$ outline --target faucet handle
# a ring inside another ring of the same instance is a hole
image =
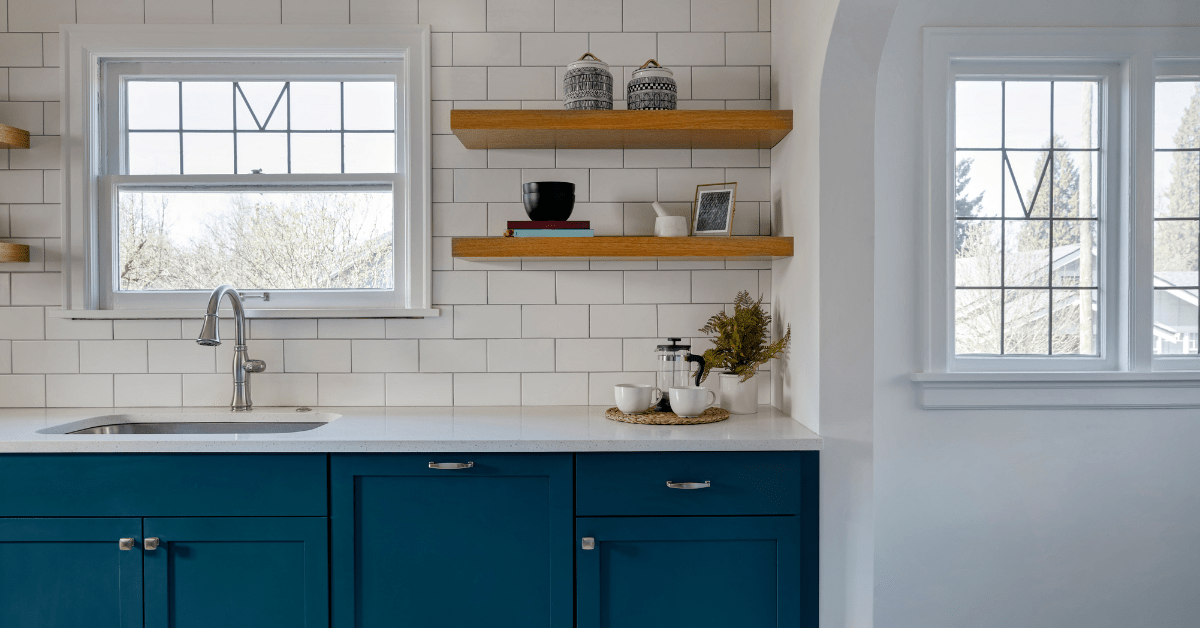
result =
[[[266,371],[266,362],[262,360],[247,360],[243,368],[244,371],[250,373],[258,373]]]

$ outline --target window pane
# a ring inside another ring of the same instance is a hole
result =
[[[183,128],[190,130],[233,130],[233,112],[234,96],[232,82],[183,82],[182,87],[182,96]]]
[[[237,148],[238,174],[250,174],[256,169],[261,170],[263,174],[284,174],[288,172],[287,146],[287,136],[282,134],[252,132],[237,134]]]
[[[389,173],[396,172],[394,133],[357,133],[345,135],[345,173]]]
[[[179,82],[145,81],[129,81],[126,86],[127,110],[127,123],[129,129],[143,129],[162,130],[179,128]]]
[[[1001,290],[979,290],[959,289],[955,291],[956,301],[955,328],[955,353],[960,354],[1000,354]]]
[[[957,286],[968,287],[999,287],[1001,274],[1001,221],[993,220],[987,221],[961,220],[956,222],[956,251],[955,280]]]
[[[1005,86],[1005,147],[1010,148],[1048,148],[1050,144],[1050,126],[1051,118],[1050,95],[1050,81],[1030,82],[1006,81]]]
[[[1096,162],[1099,156],[1092,152],[1063,151],[1054,153],[1053,172],[1047,174],[1048,179],[1053,174],[1054,182],[1052,188],[1054,217],[1095,217],[1096,201],[1098,194]]]
[[[293,173],[341,173],[341,133],[310,133],[308,134],[295,134],[291,136],[291,168]]]
[[[391,82],[348,82],[344,84],[345,118],[345,128],[351,130],[395,130],[395,84]]]
[[[1097,287],[1099,263],[1096,254],[1099,245],[1098,225],[1095,221],[1054,221],[1053,248],[1054,263],[1053,284],[1057,286],[1074,286]]]
[[[139,133],[129,133],[127,149],[128,153],[129,175],[180,174],[180,135],[176,133]]]
[[[1154,353],[1170,355],[1175,354],[1197,354],[1197,299],[1198,295],[1196,290],[1165,290],[1155,289],[1154,294]]]
[[[1155,148],[1200,148],[1200,82],[1179,81],[1181,82],[1162,81],[1155,84]]]
[[[340,83],[332,82],[292,82],[290,87],[291,109],[291,128],[301,130],[341,130]]]
[[[1191,220],[1155,221],[1154,270],[1156,285],[1183,286],[1193,287],[1200,284],[1197,270],[1200,263],[1200,222]]]
[[[236,100],[237,112],[237,129],[242,130],[256,130],[262,127],[266,130],[274,130],[283,131],[287,129],[288,95],[285,88],[287,84],[283,82],[251,82],[238,82],[240,93]]]
[[[1048,286],[1050,221],[1040,220],[1005,221],[1005,250],[1004,271],[1005,285],[1019,287]]]
[[[1083,289],[1079,290],[1053,290],[1054,301],[1053,322],[1054,331],[1052,348],[1054,354],[1097,355],[1096,331],[1098,314],[1096,306],[1096,290]]]
[[[1054,84],[1054,134],[1057,138],[1056,145],[1068,148],[1084,148],[1089,149],[1098,147],[1098,135],[1099,113],[1097,100],[1098,92],[1098,84],[1094,82],[1056,82]]]
[[[1049,152],[1033,151],[1031,152],[1006,152],[1009,163],[1004,172],[1005,192],[1005,215],[1016,218],[1025,217],[1025,211],[1030,210],[1030,217],[1049,217],[1051,175],[1047,163]],[[1018,188],[1013,187],[1014,176]]]
[[[1048,312],[1049,290],[1017,290],[1009,289],[1005,291],[1004,314],[1004,354],[1035,354],[1044,355],[1048,354],[1049,333],[1048,324]]]
[[[1200,214],[1200,152],[1185,151],[1156,152],[1154,168],[1155,202],[1155,217],[1194,217]]]
[[[116,282],[122,290],[211,290],[213,286],[229,283],[245,289],[389,289],[393,287],[392,192],[283,192],[273,193],[180,192],[156,193],[124,190],[119,193],[119,261]]]
[[[957,81],[955,98],[956,144],[959,148],[1001,148],[1001,81]]]
[[[233,174],[233,133],[183,133],[184,162],[184,174]]]
[[[957,217],[988,216],[1001,216],[1001,177],[1003,173],[1001,166],[1001,153],[997,151],[958,151],[956,155],[955,174],[955,213]]]

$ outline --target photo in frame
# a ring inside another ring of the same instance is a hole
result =
[[[736,182],[723,183],[698,185],[693,210],[691,224],[692,236],[731,236],[733,219],[736,206]]]

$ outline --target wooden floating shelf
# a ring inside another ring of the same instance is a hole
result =
[[[28,263],[30,260],[30,246],[26,245],[0,242],[0,263]]]
[[[582,111],[554,110],[482,110],[456,109],[451,111],[451,129],[467,149],[507,148],[532,149],[764,149],[773,147],[792,130],[792,110],[683,110],[661,111],[595,110]]]
[[[475,261],[510,261],[524,259],[706,259],[721,258],[744,259],[779,259],[793,256],[793,237],[745,236],[721,237],[625,237],[616,236],[571,238],[549,237],[452,237],[452,257]]]
[[[2,124],[0,124],[0,149],[26,149],[30,148],[30,132],[21,129]]]

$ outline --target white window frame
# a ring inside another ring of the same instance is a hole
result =
[[[1178,74],[1186,64],[1187,76],[1200,76],[1200,28],[925,28],[924,33],[924,109],[926,178],[922,206],[928,208],[921,230],[922,270],[922,369],[912,375],[921,406],[931,409],[1200,407],[1200,357],[1153,355],[1153,120],[1155,78]],[[952,241],[953,201],[951,189],[954,145],[952,119],[954,78],[961,73],[983,74],[989,66],[1000,70],[999,75],[1021,76],[1038,65],[1053,73],[1076,77],[1080,67],[1101,67],[1107,86],[1107,133],[1102,128],[1100,148],[1107,154],[1103,209],[1106,232],[1101,236],[1102,296],[1101,356],[1097,357],[954,356],[953,247]]]
[[[190,63],[196,69],[180,78],[220,74],[222,62],[269,61],[266,72],[281,71],[293,78],[336,78],[337,66],[359,69],[345,78],[363,78],[362,67],[382,68],[378,76],[397,76],[397,173],[380,175],[224,175],[192,179],[217,185],[305,185],[390,187],[396,196],[394,255],[395,291],[308,291],[287,295],[273,293],[271,302],[247,301],[246,311],[249,318],[370,318],[438,316],[431,306],[430,149],[429,60],[430,33],[428,26],[215,26],[209,25],[63,26],[63,124],[64,305],[57,315],[68,318],[180,318],[198,316],[206,303],[206,291],[186,291],[139,295],[133,299],[111,298],[112,237],[108,226],[114,190],[120,185],[155,185],[164,182],[160,177],[114,174],[114,164],[123,163],[124,124],[110,90],[123,90],[124,82],[103,71],[107,64],[145,61],[150,74]]]

